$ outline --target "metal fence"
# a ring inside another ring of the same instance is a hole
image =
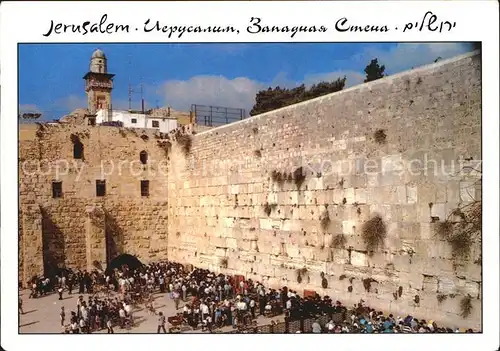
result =
[[[207,126],[214,127],[238,121],[246,118],[246,114],[245,109],[202,105],[193,104],[191,107],[191,112],[193,112],[196,117],[196,123]]]
[[[247,328],[240,330],[233,330],[226,333],[229,334],[245,334],[249,333],[266,334],[293,334],[298,332],[303,333],[308,333],[312,332],[312,324],[317,320],[323,329],[329,321],[331,317],[325,315],[315,318],[311,318],[299,320],[295,320],[259,326],[250,326]],[[332,317],[333,323],[339,324],[343,322],[346,317],[345,313],[335,313]]]

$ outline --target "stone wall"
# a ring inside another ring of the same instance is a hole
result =
[[[452,326],[481,328],[481,252],[479,243],[473,243],[466,258],[456,256],[450,242],[438,234],[441,223],[457,208],[480,200],[481,189],[476,182],[481,175],[468,166],[481,169],[474,161],[481,159],[481,103],[480,58],[476,54],[461,57],[366,84],[231,124],[201,132],[188,126],[181,127],[189,136],[169,138],[147,131],[110,127],[73,125],[20,125],[19,280],[24,283],[34,275],[48,272],[52,267],[91,268],[96,263],[104,267],[109,259],[121,253],[135,254],[144,262],[166,258],[227,273],[240,274],[274,287],[287,286],[300,292],[310,289],[350,304],[363,299],[373,307],[401,315],[408,313]],[[468,293],[472,298],[472,314],[465,319],[460,316],[460,303]],[[106,196],[96,197],[96,180],[106,179]],[[52,181],[62,181],[62,198],[52,198]],[[141,196],[140,180],[150,180],[148,197]],[[74,159],[74,143],[83,144],[83,159]],[[367,236],[379,238],[378,234],[386,234],[373,246],[368,245]],[[140,151],[148,152],[147,166],[141,165]]]
[[[167,169],[165,148],[159,146],[160,137],[148,131],[130,130],[122,128],[63,125],[21,125],[20,136],[19,172],[20,192],[20,268],[19,273],[20,281],[24,283],[34,275],[50,271],[51,267],[91,268],[96,260],[103,268],[109,260],[121,253],[136,254],[143,262],[166,258],[167,232]],[[96,180],[106,179],[106,196],[96,197]],[[62,198],[52,198],[52,181],[62,181]],[[83,146],[83,159],[74,159],[74,143],[77,139]],[[148,197],[141,196],[140,180],[150,180]],[[146,151],[148,156],[146,165],[140,164],[140,151]]]
[[[376,81],[194,135],[191,150],[185,153],[175,141],[171,152],[168,182],[168,258],[223,272],[241,274],[275,287],[286,286],[298,290],[311,289],[351,304],[363,299],[372,306],[398,315],[409,314],[454,326],[481,328],[481,251],[478,242],[473,245],[468,259],[454,258],[451,244],[436,234],[436,228],[456,207],[479,200],[480,190],[474,183],[481,176],[476,172],[465,172],[463,167],[481,159],[481,85],[480,56],[471,54]],[[366,247],[367,223],[375,225],[376,233],[386,232],[385,238],[374,248]],[[468,294],[472,296],[472,314],[466,318],[461,317],[460,301]],[[295,172],[300,166],[303,170],[304,180]],[[459,160],[471,158],[473,162],[458,164]]]

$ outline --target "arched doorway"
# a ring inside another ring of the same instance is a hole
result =
[[[123,266],[126,265],[130,271],[136,270],[137,269],[143,266],[143,264],[136,256],[128,254],[120,254],[111,260],[108,265],[106,269],[106,274],[112,273],[111,272],[115,269],[122,269]]]

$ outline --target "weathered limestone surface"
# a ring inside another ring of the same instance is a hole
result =
[[[42,231],[42,217],[39,206],[35,205],[30,205],[25,207],[20,220],[23,235],[20,235],[19,245],[20,257],[19,275],[23,282],[30,279],[34,276],[43,273],[43,254]]]
[[[243,121],[195,134],[191,153],[185,156],[174,142],[171,155],[168,182],[168,255],[170,259],[229,273],[241,274],[277,287],[285,285],[297,290],[312,289],[350,303],[357,303],[362,298],[372,306],[397,313],[429,318],[451,325],[480,328],[481,278],[480,246],[473,247],[469,262],[453,260],[450,244],[436,236],[432,216],[442,221],[457,206],[477,199],[481,192],[473,189],[477,174],[464,174],[459,159],[481,160],[481,102],[480,61],[478,56],[470,55],[384,79],[251,118]],[[363,224],[378,213],[387,227],[387,236],[382,246],[370,256],[361,234]],[[289,174],[301,166],[306,171],[305,180],[299,190],[293,181],[273,181],[273,171]],[[472,296],[473,312],[466,320],[460,317],[459,301],[468,293]],[[377,130],[384,130],[385,142],[379,143],[375,138]],[[375,279],[368,293],[363,284],[363,278]],[[450,294],[454,297],[438,303],[437,294]],[[326,229],[322,227],[321,220],[327,213],[330,221]],[[265,204],[273,205],[269,217],[265,212]],[[321,271],[327,281],[327,288],[322,287]],[[298,280],[298,269],[307,269]]]
[[[58,267],[90,269],[96,260],[104,268],[109,260],[121,253],[136,254],[143,262],[165,258],[167,253],[167,156],[164,149],[158,145],[159,137],[149,132],[135,131],[111,127],[98,127],[75,125],[49,125],[42,128],[35,125],[22,125],[20,133],[20,218],[24,218],[20,230],[20,256],[22,264],[19,273],[20,281],[24,283],[34,275]],[[84,159],[74,159],[72,135],[77,135],[84,147]],[[52,198],[52,181],[62,181],[63,198]],[[106,179],[106,197],[96,197],[96,180]],[[149,180],[149,197],[141,197],[140,180]],[[148,159],[146,166],[140,163],[140,151],[147,151]],[[38,209],[39,219],[32,219],[33,208]]]
[[[436,220],[442,221],[459,205],[480,199],[481,189],[476,186],[478,172],[463,172],[463,166],[481,167],[473,161],[481,159],[481,77],[479,55],[468,55],[390,77],[194,135],[191,150],[185,150],[171,137],[172,147],[166,152],[160,136],[117,128],[64,125],[40,127],[22,125],[20,133],[20,262],[19,277],[22,282],[53,267],[89,268],[96,261],[103,265],[119,253],[135,254],[144,262],[166,258],[232,274],[240,274],[276,287],[285,285],[298,291],[312,289],[348,303],[357,303],[361,298],[374,307],[402,315],[407,313],[453,326],[481,329],[481,246],[475,243],[468,260],[453,259],[450,244],[436,236]],[[363,225],[378,214],[388,231],[384,241],[370,254],[362,235]],[[466,319],[459,316],[461,299],[468,294],[472,296],[472,314]],[[72,134],[84,144],[84,160],[74,160]],[[63,197],[53,199],[51,186],[53,179],[62,181]],[[97,179],[106,179],[106,197],[95,197]],[[141,197],[140,180],[150,180],[150,197]],[[305,180],[297,186],[292,172],[303,167]],[[140,151],[148,152],[147,168],[138,161]],[[367,290],[363,279],[374,279]],[[448,299],[438,302],[437,295],[447,295]],[[287,175],[278,180],[272,171]]]

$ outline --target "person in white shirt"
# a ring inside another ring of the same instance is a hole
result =
[[[84,320],[87,320],[88,318],[88,312],[85,306],[81,306],[80,308],[80,312],[81,316]]]
[[[242,311],[246,311],[248,307],[246,302],[245,301],[241,301],[239,304],[240,307],[238,308]]]
[[[71,322],[71,330],[73,334],[78,334],[79,332],[79,327],[77,322],[75,320],[72,324]]]
[[[182,291],[183,301],[186,301],[187,295],[187,289],[186,284],[183,284],[182,287]]]
[[[124,304],[124,309],[129,320],[131,325],[133,326],[133,321],[132,308],[130,304]]]
[[[86,333],[87,331],[87,327],[84,319],[82,317],[79,322],[80,330],[81,328],[82,333]]]
[[[200,308],[202,315],[202,320],[206,319],[206,318],[209,314],[209,308],[207,304],[203,302],[200,306]]]
[[[271,302],[267,302],[267,304],[265,306],[265,311],[268,313],[270,313],[272,309],[272,307],[270,303]]]

